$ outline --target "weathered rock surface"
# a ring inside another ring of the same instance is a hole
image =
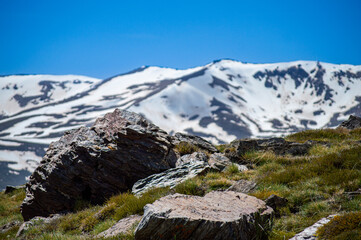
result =
[[[318,228],[319,228],[330,221],[332,219],[337,215],[331,215],[326,218],[323,218],[311,226],[307,228],[303,231],[297,234],[292,238],[289,240],[316,240],[317,238],[316,233]]]
[[[0,227],[0,233],[5,233],[13,228],[21,225],[21,222],[17,220],[13,221],[12,221]]]
[[[343,122],[339,125],[339,127],[343,127],[350,130],[358,128],[361,128],[361,117],[357,117],[357,116],[350,115],[349,119]]]
[[[204,162],[206,163],[208,162],[208,158],[206,154],[202,152],[195,152],[191,154],[188,154],[182,156],[176,161],[176,165],[177,167],[182,165],[186,163]]]
[[[171,137],[165,132],[149,122],[140,115],[126,111],[116,109],[114,112],[106,114],[103,118],[99,118],[91,128],[83,127],[68,132],[58,141],[51,144],[39,166],[31,176],[29,181],[26,185],[26,197],[21,207],[21,211],[25,221],[37,216],[47,216],[51,214],[72,211],[77,201],[88,201],[94,204],[101,204],[108,198],[116,193],[130,189],[136,181],[150,175],[164,171],[174,166],[177,159],[171,143]]]
[[[230,186],[227,190],[227,191],[231,191],[244,193],[248,193],[254,189],[257,185],[257,183],[255,182],[242,179],[241,179]]]
[[[135,232],[135,239],[139,240],[146,239],[240,239],[245,240],[250,239],[267,239],[265,231],[269,229],[268,221],[272,218],[273,210],[262,201],[254,197],[245,194],[228,191],[224,192],[219,191],[215,191],[207,194],[203,197],[178,194],[167,196],[145,206],[144,215]]]
[[[285,139],[281,138],[272,138],[268,139],[246,139],[236,140],[231,143],[231,146],[235,148],[238,156],[243,156],[245,152],[250,151],[260,151],[258,150],[268,151],[268,150],[272,151],[276,154],[282,155],[289,154],[296,156],[297,155],[304,155],[308,153],[308,151],[313,144],[312,142],[299,143],[295,142],[286,141]]]
[[[107,230],[97,235],[97,238],[111,238],[115,237],[120,234],[125,234],[132,230],[133,225],[140,221],[142,217],[143,216],[137,215],[131,215],[131,216],[124,218],[118,221],[117,223]]]
[[[154,174],[143,179],[139,180],[133,185],[132,192],[135,194],[141,194],[153,188],[166,187],[174,188],[178,184],[186,180],[207,172],[210,170],[210,166],[208,165],[207,161],[204,161],[202,154],[195,153],[191,154],[182,156],[190,161],[187,161],[181,165],[175,168],[170,169],[158,174]]]
[[[229,158],[228,158],[221,153],[213,153],[209,158],[208,162],[211,167],[212,168],[216,170],[220,171],[224,170],[227,166],[231,165],[232,163]]]
[[[197,136],[181,133],[177,132],[172,138],[172,143],[175,145],[179,144],[181,142],[187,142],[192,144],[196,146],[201,150],[205,150],[211,153],[218,152],[218,151],[215,146],[214,146],[209,142],[202,138]]]
[[[59,219],[62,216],[59,214],[55,214],[51,216],[46,218],[44,217],[36,217],[28,221],[23,222],[20,227],[16,235],[16,238],[20,237],[21,235],[31,227],[37,225],[51,224],[55,221]]]

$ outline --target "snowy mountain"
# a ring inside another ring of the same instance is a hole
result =
[[[98,117],[116,108],[126,109],[140,113],[157,125],[170,133],[183,132],[201,136],[215,143],[229,142],[236,138],[276,136],[311,128],[334,127],[347,118],[351,114],[361,115],[361,66],[341,65],[307,61],[267,64],[251,64],[228,60],[221,60],[199,67],[183,70],[155,67],[142,67],[131,72],[103,80],[80,76],[68,75],[64,76],[42,75],[16,75],[0,77],[0,189],[7,184],[17,184],[25,182],[24,176],[28,176],[40,160],[50,142],[58,139],[64,131],[84,125],[89,125]]]

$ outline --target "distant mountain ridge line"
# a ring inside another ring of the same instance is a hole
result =
[[[45,146],[51,142],[57,140],[65,131],[85,125],[89,126],[98,117],[117,108],[125,109],[139,113],[171,134],[180,132],[202,136],[214,143],[229,142],[236,138],[277,136],[312,128],[334,127],[347,118],[350,114],[361,116],[361,65],[338,65],[313,61],[298,61],[282,63],[259,64],[245,63],[229,60],[218,60],[203,66],[181,70],[151,66],[143,66],[126,73],[116,75],[103,80],[79,75],[13,75],[0,78],[0,120],[0,161],[16,163],[7,165],[14,170],[28,169],[32,171],[33,167],[29,162],[39,162]]]

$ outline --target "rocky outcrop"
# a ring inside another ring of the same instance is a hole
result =
[[[318,228],[319,228],[327,223],[335,217],[337,215],[331,215],[326,218],[323,218],[311,226],[307,228],[303,231],[297,234],[289,240],[316,240],[317,238],[316,233]]]
[[[281,155],[290,154],[294,156],[299,155],[304,155],[308,153],[308,151],[313,144],[312,142],[299,143],[295,142],[286,141],[285,139],[281,138],[272,138],[268,139],[246,139],[236,140],[231,143],[231,149],[234,148],[235,150],[236,156],[241,157],[248,151],[272,151],[276,154]],[[228,154],[232,156],[232,151],[228,150]],[[227,157],[227,151],[226,154]]]
[[[97,238],[103,239],[104,238],[113,238],[121,234],[126,234],[130,231],[132,230],[133,225],[138,223],[141,220],[142,216],[138,215],[131,215],[131,216],[124,218],[120,220],[114,225],[110,228],[103,232],[97,235]]]
[[[136,181],[153,174],[162,172],[174,166],[177,159],[173,149],[170,136],[165,132],[149,122],[140,115],[126,111],[117,110],[102,117],[98,119],[91,128],[83,127],[68,132],[56,142],[50,145],[40,165],[31,176],[29,181],[26,185],[26,197],[21,207],[21,211],[24,219],[28,220],[36,216],[47,216],[51,214],[72,211],[77,201],[87,201],[93,204],[101,204],[108,198],[116,193],[130,189]]]
[[[361,128],[361,118],[356,116],[350,115],[349,119],[343,122],[339,125],[339,127],[343,127],[350,130],[358,128]]]
[[[215,191],[207,194],[203,197],[178,194],[170,195],[162,198],[151,204],[146,205],[144,210],[144,215],[135,232],[135,240],[150,239],[241,239],[245,240],[250,239],[266,239],[266,232],[270,226],[269,222],[274,211],[262,201],[254,197],[245,194],[228,191],[224,192],[219,191]]]
[[[209,142],[198,136],[190,135],[177,132],[172,138],[172,142],[174,145],[178,145],[181,142],[186,142],[191,144],[197,147],[201,150],[204,150],[211,153],[218,152],[218,151],[215,146],[214,146]]]

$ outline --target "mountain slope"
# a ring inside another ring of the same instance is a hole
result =
[[[22,169],[32,171],[39,161],[49,143],[57,139],[64,131],[84,125],[89,125],[98,117],[117,107],[141,113],[161,128],[171,133],[179,131],[202,136],[215,143],[229,142],[236,138],[276,136],[311,128],[334,127],[351,114],[361,115],[361,66],[331,64],[307,61],[267,64],[251,64],[222,59],[203,66],[185,70],[155,67],[142,67],[131,72],[103,80],[70,75],[66,76],[34,75],[0,77],[1,100],[0,141],[0,160],[8,165],[7,172],[12,171],[16,174]]]

